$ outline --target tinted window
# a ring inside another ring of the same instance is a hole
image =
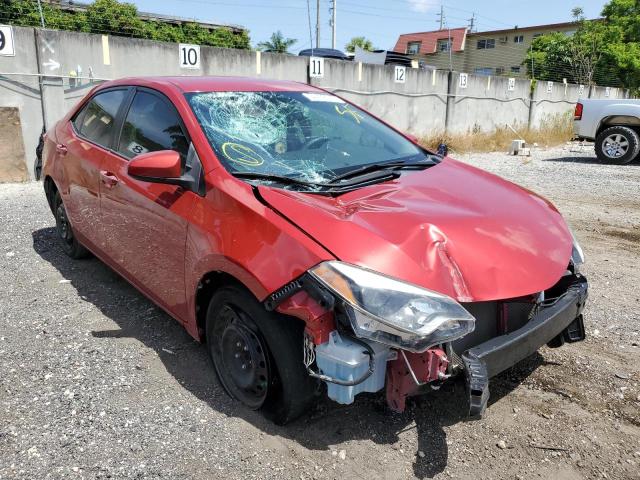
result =
[[[144,92],[138,92],[135,97],[125,120],[119,144],[118,151],[128,158],[132,158],[139,154],[161,150],[173,150],[179,152],[184,161],[188,151],[188,141],[182,130],[177,112],[173,107],[156,95]]]
[[[126,95],[127,90],[115,90],[97,94],[87,105],[76,119],[74,124],[82,136],[95,143],[106,147],[110,146],[116,115],[120,106]],[[81,119],[80,125],[76,122]]]

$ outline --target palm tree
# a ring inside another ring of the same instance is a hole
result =
[[[374,49],[373,45],[371,41],[362,36],[357,37],[353,37],[345,47],[345,50],[350,53],[354,53],[356,46],[361,48],[367,51],[373,51]]]
[[[278,30],[271,35],[270,40],[261,42],[257,44],[258,49],[265,51],[279,53],[288,53],[288,49],[298,41],[296,39],[288,38],[284,38],[282,32]]]

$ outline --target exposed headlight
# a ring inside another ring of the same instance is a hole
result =
[[[580,270],[585,261],[584,253],[575,236],[571,230],[573,241],[571,260],[574,266],[574,273],[579,273]]]
[[[354,332],[357,336],[413,351],[423,351],[431,346],[459,338],[473,331],[475,327],[475,318],[452,298],[372,271],[337,261],[326,261],[309,270],[310,275],[344,301],[344,306]]]

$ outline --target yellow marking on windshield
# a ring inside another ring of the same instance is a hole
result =
[[[363,117],[361,114],[345,105],[343,109],[341,111],[339,105],[335,105],[334,107],[336,111],[339,115],[343,115],[347,114],[352,116],[355,121],[359,124],[360,124]]]
[[[241,164],[247,166],[253,167],[261,165],[264,163],[264,159],[259,154],[249,147],[237,143],[229,142],[225,142],[221,148],[223,154],[230,160]]]

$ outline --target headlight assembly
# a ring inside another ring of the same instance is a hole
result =
[[[574,269],[574,273],[579,273],[581,268],[585,261],[584,253],[575,236],[573,232],[571,231],[573,242],[571,258],[571,262],[573,263]]]
[[[355,334],[359,337],[365,338],[412,351],[423,351],[431,346],[459,338],[473,331],[475,327],[475,318],[452,298],[360,267],[336,261],[326,261],[309,270],[310,275],[343,301],[345,310]]]

